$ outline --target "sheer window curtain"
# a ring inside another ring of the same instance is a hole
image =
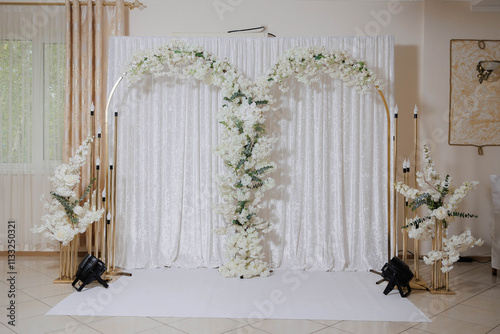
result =
[[[2,144],[0,172],[1,184],[0,216],[5,224],[0,224],[0,234],[7,236],[7,220],[16,220],[16,242],[19,250],[58,250],[58,244],[43,239],[40,235],[31,233],[30,228],[40,223],[40,217],[44,214],[40,199],[41,194],[49,195],[51,188],[48,178],[58,164],[68,159],[90,132],[90,105],[93,100],[95,105],[94,129],[105,128],[104,110],[106,98],[107,43],[110,35],[123,35],[125,31],[125,19],[124,0],[117,0],[115,6],[104,6],[102,0],[81,3],[67,0],[65,6],[0,6],[1,78],[1,107]],[[82,189],[87,185],[91,176],[85,170],[82,174]],[[6,237],[0,240],[0,247],[6,251]]]
[[[262,212],[273,224],[274,230],[265,240],[267,259],[274,268],[333,270],[364,270],[381,267],[387,259],[387,187],[386,116],[382,101],[374,89],[369,95],[360,95],[339,81],[323,76],[319,82],[307,87],[292,79],[288,93],[281,94],[276,88],[273,92],[278,110],[268,117],[267,130],[278,138],[272,158],[280,166],[273,176],[277,186],[268,193],[269,212]],[[213,231],[224,222],[213,210],[211,205],[220,201],[215,176],[224,171],[223,161],[212,153],[218,142],[218,123],[215,115],[223,99],[219,90],[192,79],[184,80],[168,78],[146,77],[140,86],[127,87],[126,82],[118,88],[112,100],[109,125],[113,126],[113,112],[118,111],[117,212],[117,264],[126,268],[173,266],[178,267],[216,267],[225,261],[224,239]],[[385,83],[384,93],[389,99],[393,93],[394,39],[388,36],[374,37],[272,38],[188,38],[188,42],[198,45],[221,58],[225,57],[247,76],[254,79],[267,71],[284,51],[295,46],[322,45],[329,49],[344,49],[365,61]],[[110,64],[108,82],[117,80],[132,55],[142,49],[149,49],[168,42],[168,38],[131,37],[111,39],[110,54],[113,60]]]
[[[46,250],[56,249],[57,245],[30,231],[31,227],[40,223],[40,217],[43,213],[40,195],[50,193],[50,183],[48,178],[56,165],[61,162],[63,131],[65,56],[65,25],[64,8],[53,6],[20,6],[2,5],[0,11],[0,102],[2,137],[2,145],[0,153],[0,217],[2,221],[0,225],[0,248],[6,251],[7,233],[7,220],[16,221],[16,230],[15,237],[18,250]]]

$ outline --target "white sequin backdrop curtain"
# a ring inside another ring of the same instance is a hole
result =
[[[267,259],[273,267],[300,269],[341,270],[366,270],[370,268],[381,268],[387,259],[387,120],[382,101],[375,88],[366,96],[326,76],[309,88],[291,78],[289,91],[283,94],[275,89],[277,111],[267,117],[267,130],[279,139],[274,147],[273,158],[279,169],[273,174],[277,186],[268,193],[269,208],[263,214],[273,223],[274,230],[265,241]],[[127,268],[140,268],[165,266],[188,267],[215,267],[224,262],[224,238],[213,232],[224,223],[211,207],[220,200],[214,177],[224,170],[223,161],[212,153],[218,142],[217,110],[223,101],[219,90],[192,79],[155,78],[145,77],[140,87],[129,88],[126,81],[119,86],[111,104],[108,119],[112,135],[114,119],[113,112],[118,111],[117,211],[117,265]],[[393,93],[394,42],[392,37],[374,37],[266,38],[187,38],[190,42],[221,58],[225,57],[248,77],[255,78],[266,72],[284,50],[297,46],[322,45],[329,49],[344,49],[366,62],[385,83],[384,93],[390,98]],[[115,82],[134,52],[169,42],[169,38],[117,37],[110,40],[109,84]]]

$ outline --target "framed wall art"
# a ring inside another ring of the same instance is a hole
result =
[[[450,103],[449,126],[449,145],[477,146],[479,154],[482,154],[482,146],[500,146],[500,40],[461,40],[456,39],[450,41]]]

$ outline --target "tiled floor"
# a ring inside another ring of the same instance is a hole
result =
[[[76,334],[99,333],[125,334],[130,333],[155,333],[178,334],[188,333],[229,334],[303,334],[315,333],[319,334],[362,333],[398,333],[417,334],[434,333],[439,334],[454,333],[492,333],[500,334],[500,277],[492,276],[490,264],[473,263],[458,263],[451,276],[451,286],[457,295],[433,295],[424,291],[413,291],[409,299],[431,319],[430,323],[385,322],[286,320],[267,320],[192,318],[121,317],[69,316],[43,316],[49,309],[75,290],[69,285],[58,285],[51,283],[58,274],[58,258],[17,257],[16,327],[8,325],[7,312],[9,287],[6,274],[0,276],[0,327],[0,334],[7,333],[35,334],[42,333],[72,333]],[[422,264],[421,276],[427,279],[430,268]],[[7,273],[7,262],[4,256],[0,264],[0,271]]]

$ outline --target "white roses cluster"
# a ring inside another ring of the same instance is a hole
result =
[[[473,218],[478,216],[456,211],[460,203],[467,195],[471,191],[476,189],[478,181],[465,182],[458,188],[451,187],[451,178],[448,174],[443,180],[436,170],[434,162],[430,156],[430,150],[425,144],[423,148],[425,165],[423,172],[417,172],[417,183],[421,189],[414,189],[401,182],[395,183],[395,189],[407,198],[413,200],[410,205],[414,211],[422,205],[426,205],[429,211],[429,215],[424,217],[415,216],[406,227],[408,232],[408,237],[420,240],[427,240],[435,238],[436,224],[443,224],[444,229],[448,227],[448,224],[452,222],[454,217]],[[475,245],[479,246],[483,244],[482,239],[473,239],[469,229],[457,236],[453,236],[450,238],[443,238],[444,247],[442,251],[431,250],[423,259],[428,265],[441,259],[442,267],[442,272],[448,272],[453,268],[452,264],[457,261],[459,257],[459,253]]]
[[[63,164],[57,167],[54,176],[49,179],[53,184],[54,190],[51,194],[52,199],[48,200],[43,194],[41,199],[48,213],[41,217],[43,224],[33,227],[32,231],[36,233],[41,233],[46,237],[66,245],[74,239],[75,235],[85,232],[90,224],[100,219],[105,209],[96,210],[95,205],[91,208],[88,199],[81,207],[80,203],[84,197],[78,198],[75,189],[76,185],[80,183],[81,179],[80,173],[81,169],[85,164],[92,138],[88,137],[69,160],[69,164]]]
[[[133,57],[125,71],[131,83],[138,81],[145,74],[185,77],[190,76],[221,88],[225,101],[218,113],[219,124],[223,124],[219,146],[214,150],[224,161],[229,170],[228,174],[218,175],[218,182],[223,200],[215,209],[224,216],[227,225],[218,232],[228,235],[226,245],[229,261],[218,269],[224,277],[241,277],[266,276],[270,273],[268,265],[264,260],[264,253],[261,245],[262,235],[270,230],[270,224],[257,215],[264,206],[262,199],[265,192],[275,186],[275,180],[267,176],[276,169],[276,164],[270,160],[272,146],[276,139],[266,135],[264,123],[266,112],[272,110],[273,99],[270,93],[271,86],[276,83],[282,90],[286,90],[284,80],[294,74],[299,81],[308,84],[319,79],[318,73],[324,71],[334,78],[338,78],[364,92],[370,84],[381,85],[374,75],[362,62],[351,57],[345,51],[328,51],[323,48],[296,48],[286,51],[268,74],[261,77],[252,83],[247,80],[226,61],[218,59],[197,47],[177,40],[168,45],[164,45],[148,51],[141,51]]]
[[[451,271],[454,268],[453,263],[457,262],[460,257],[460,253],[466,250],[475,246],[481,246],[485,242],[481,239],[475,239],[472,235],[469,228],[465,231],[458,235],[455,235],[450,238],[443,238],[443,245],[444,243],[443,251],[430,251],[424,258],[425,263],[429,265],[433,264],[435,261],[442,260],[442,267],[441,269],[443,273]]]

